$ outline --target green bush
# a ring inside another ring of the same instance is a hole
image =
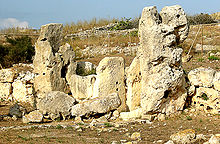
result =
[[[189,25],[205,24],[215,23],[216,22],[209,14],[205,14],[201,13],[202,14],[197,14],[192,16],[188,15],[187,14],[187,18]]]
[[[92,69],[91,71],[87,71],[83,68],[77,68],[76,70],[76,74],[82,76],[86,76],[94,74],[96,74],[96,69]]]
[[[220,60],[220,58],[215,56],[209,56],[208,59],[211,60]]]
[[[23,37],[13,38],[6,37],[6,40],[8,44],[6,46],[0,45],[0,64],[4,67],[9,67],[13,65],[14,64],[19,63],[23,63],[32,62],[32,57],[34,56],[35,50],[34,52],[34,47],[32,46],[32,42],[30,37],[26,36],[21,36]]]
[[[117,21],[117,25],[116,25],[109,30],[120,30],[131,29],[132,27],[131,18],[122,18],[118,23]]]

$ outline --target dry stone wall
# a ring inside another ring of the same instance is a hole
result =
[[[191,85],[190,89],[190,93],[189,93],[192,100],[192,106],[199,110],[201,110],[207,113],[216,114],[220,114],[220,86],[219,88],[220,82],[220,72],[218,71],[216,71],[210,68],[202,68],[202,67],[193,70],[189,72],[188,77]]]

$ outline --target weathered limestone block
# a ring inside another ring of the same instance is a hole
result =
[[[0,82],[13,82],[15,75],[15,74],[14,70],[9,68],[10,69],[1,69],[0,72]]]
[[[38,123],[42,122],[43,118],[43,114],[40,112],[38,111],[40,110],[36,110],[34,111],[33,111],[28,114],[23,116],[22,119],[23,123],[30,123],[31,122]]]
[[[179,144],[187,144],[192,143],[196,141],[196,134],[195,130],[191,129],[187,129],[185,130],[184,130],[170,136],[171,140]]]
[[[143,114],[143,112],[141,108],[133,110],[130,112],[122,112],[120,113],[120,117],[119,118],[123,119],[125,121],[133,120],[139,118],[141,118]]]
[[[105,113],[109,112],[116,109],[120,106],[121,102],[121,101],[117,93],[112,93],[107,96],[103,97],[99,97],[85,101],[81,103],[77,104],[73,106],[71,112],[72,116],[88,116],[92,114]]]
[[[60,55],[63,62],[63,67],[61,71],[61,76],[62,74],[64,78],[64,75],[67,81],[68,83],[71,76],[72,75],[76,74],[77,63],[75,61],[75,52],[74,52],[72,47],[67,43],[66,44],[60,47],[59,51],[58,52],[62,55]]]
[[[219,91],[220,93],[220,72],[217,72],[216,71],[215,76],[213,80],[214,89]]]
[[[12,94],[14,99],[19,102],[22,102],[31,104],[33,106],[35,102],[33,87],[33,84],[25,84],[27,83],[20,81],[22,80],[19,80],[15,81],[12,85],[13,89],[13,93]]]
[[[38,110],[44,114],[48,114],[49,115],[52,120],[53,118],[53,120],[62,116],[63,119],[69,118],[67,117],[71,115],[70,114],[71,108],[75,105],[75,101],[76,102],[74,98],[62,92],[56,91],[50,91],[52,92],[48,92],[46,96],[40,100],[37,104],[37,108],[40,109]]]
[[[193,95],[192,101],[192,105],[196,108],[200,110],[202,110],[206,112],[207,113],[216,114],[220,114],[220,92],[215,90],[211,88],[208,88],[200,87],[196,89],[196,93],[194,97]]]
[[[126,70],[126,75],[127,81],[126,79],[127,89],[127,93],[126,97],[127,97],[126,103],[129,108],[130,111],[137,109],[139,107],[140,107],[141,98],[140,93],[141,95],[141,77],[140,66],[139,59],[136,57],[135,57],[131,64]]]
[[[67,80],[71,75],[75,73],[73,59],[75,55],[72,48],[67,44],[63,46],[60,47],[60,43],[62,39],[62,24],[48,24],[41,27],[41,32],[39,37],[35,45],[35,57],[33,62],[34,66],[34,72],[38,74],[35,79],[34,84],[35,90],[37,93],[38,98],[43,98],[47,92],[52,91],[62,91],[68,93],[68,88],[66,82],[66,78],[67,76]]]
[[[4,100],[8,99],[9,95],[11,94],[12,88],[12,87],[11,83],[1,83],[0,81],[0,99],[4,99]]]
[[[124,67],[124,59],[121,57],[106,57],[100,61],[99,65],[96,70],[97,75],[94,87],[93,96],[96,97],[105,97],[112,93],[118,93],[119,96],[121,100],[121,105],[119,109],[119,111],[125,111],[126,109],[126,105],[125,101],[126,101],[125,95],[125,91],[124,74],[125,76]]]
[[[159,15],[157,11],[156,7],[147,7],[143,9],[142,16],[140,20],[139,27],[140,45],[137,55],[140,61],[140,72],[142,78],[140,83],[141,87],[141,106],[143,109],[143,113],[164,113],[168,115],[177,111],[182,110],[185,103],[186,95],[185,82],[183,70],[181,65],[182,53],[182,48],[177,48],[177,45],[184,41],[188,34],[188,28],[186,16],[183,10],[180,6],[176,5],[177,6],[172,6],[163,8]]]
[[[189,80],[191,83],[191,85],[205,87],[212,87],[213,85],[213,81],[216,71],[210,68],[204,68],[200,67],[202,68],[198,68],[190,71],[188,75]]]
[[[78,100],[81,100],[91,98],[93,95],[93,89],[96,78],[96,76],[95,75],[83,76],[76,75],[72,75],[70,81],[69,79],[69,84],[71,91],[72,95]]]

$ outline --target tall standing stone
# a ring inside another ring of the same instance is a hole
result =
[[[43,98],[47,92],[52,91],[60,91],[64,92],[67,90],[66,77],[66,76],[70,77],[71,73],[67,71],[70,66],[74,74],[75,71],[74,66],[71,66],[73,59],[75,55],[73,51],[69,45],[68,44],[61,47],[60,48],[60,43],[62,39],[62,24],[55,24],[51,23],[53,24],[42,25],[40,35],[35,45],[35,57],[33,62],[34,66],[34,72],[38,75],[35,77],[34,86],[35,90],[37,93],[38,98]]]
[[[143,9],[142,16],[139,22],[139,28],[140,46],[137,53],[137,57],[129,68],[130,70],[127,75],[127,83],[128,87],[127,100],[132,99],[135,95],[131,92],[137,92],[137,95],[140,95],[140,104],[143,114],[163,113],[168,115],[177,111],[182,110],[185,103],[186,96],[187,96],[185,87],[184,73],[181,65],[182,49],[176,46],[184,41],[188,34],[188,28],[186,16],[183,10],[179,5],[172,6],[163,8],[159,15],[157,11],[156,7],[146,7]],[[132,111],[133,110],[132,106],[137,106],[139,103],[135,103],[134,100],[130,102],[134,105],[130,105]],[[140,90],[133,84],[137,84],[142,88]],[[136,77],[140,77],[138,83],[135,81]],[[135,67],[138,69],[132,70],[132,66],[134,69]],[[138,63],[137,59],[140,61]]]
[[[143,9],[142,16],[140,20],[139,26],[140,46],[138,52],[138,56],[140,60],[140,68],[142,77],[141,86],[141,105],[145,113],[157,113],[159,112],[168,114],[173,113],[183,108],[185,101],[186,95],[184,76],[183,70],[181,64],[182,48],[178,48],[177,45],[184,41],[187,36],[188,32],[188,28],[186,16],[183,10],[180,6],[176,5],[177,6],[172,6],[163,8],[159,15],[157,11],[156,7],[147,7]]]

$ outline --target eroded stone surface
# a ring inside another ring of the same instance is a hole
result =
[[[37,110],[36,110],[34,111],[33,111],[28,114],[23,116],[22,119],[23,123],[28,123],[32,122],[37,123],[42,122],[43,118],[43,114]]]
[[[131,64],[126,70],[126,78],[127,78],[126,82],[127,88],[126,103],[129,108],[130,111],[134,110],[140,107],[141,98],[140,93],[141,95],[141,79],[140,64],[139,59],[136,57],[135,57]]]
[[[50,91],[52,92],[48,92],[46,96],[37,103],[37,107],[41,113],[42,112],[43,114],[47,114],[49,115],[52,120],[53,118],[53,120],[62,116],[63,119],[69,118],[67,117],[71,115],[70,114],[71,108],[75,105],[75,101],[76,102],[74,98],[62,92],[56,91]]]
[[[103,97],[99,97],[82,102],[73,106],[71,112],[72,116],[88,116],[93,114],[102,113],[106,113],[116,109],[120,106],[121,102],[120,98],[117,93],[113,93]]]
[[[202,110],[208,113],[216,114],[220,114],[220,92],[215,90],[211,88],[208,88],[200,87],[196,89],[196,93],[194,97],[193,95],[192,101],[192,105],[196,107],[197,109]]]
[[[1,69],[0,72],[0,82],[13,82],[15,74],[15,73],[12,69],[8,68],[10,69]]]
[[[1,83],[0,81],[0,99],[2,99],[7,100],[12,90],[12,88],[11,83]]]
[[[38,74],[35,79],[34,84],[35,90],[37,93],[37,97],[39,98],[43,98],[47,92],[52,91],[62,91],[68,93],[68,88],[66,82],[66,76],[70,77],[70,75],[75,73],[74,66],[72,66],[75,55],[72,48],[67,44],[63,46],[60,47],[60,43],[62,39],[62,24],[48,24],[41,27],[41,32],[39,37],[35,45],[35,57],[33,62],[34,66],[34,72]],[[68,67],[72,67],[69,70]]]
[[[124,59],[121,57],[105,57],[105,58],[101,60],[96,70],[97,75],[96,80],[94,86],[93,97],[103,97],[107,96],[112,93],[117,93],[121,100],[121,105],[119,109],[119,111],[123,111],[126,110],[126,105],[125,101],[126,101],[125,95],[125,91],[124,74],[125,76],[124,69]]]
[[[188,143],[192,143],[196,140],[195,137],[196,139],[196,134],[194,130],[192,129],[188,129],[184,130],[170,136],[171,140],[177,143],[184,144]]]
[[[216,71],[210,68],[204,68],[200,67],[202,68],[198,68],[190,71],[188,75],[189,80],[191,83],[191,85],[203,87],[212,87],[213,85],[213,81]]]
[[[27,83],[20,81],[22,80],[18,80],[16,81],[12,84],[13,90],[13,94],[12,92],[13,97],[16,101],[21,102],[29,103],[33,106],[35,102],[33,87],[33,84],[25,84]]]
[[[87,99],[92,97],[93,95],[93,89],[96,78],[96,76],[95,75],[83,76],[76,75],[72,75],[69,81],[69,87],[70,85],[71,92],[74,97],[75,98],[79,100]]]
[[[177,6],[172,6],[163,8],[159,15],[157,11],[156,7],[147,7],[143,9],[142,16],[140,20],[139,27],[140,45],[137,56],[140,61],[140,71],[142,79],[140,84],[141,86],[141,105],[144,113],[159,113],[157,112],[168,114],[176,112],[183,109],[183,108],[187,94],[186,93],[184,75],[183,70],[181,65],[182,49],[177,47],[177,45],[184,41],[187,36],[188,32],[188,28],[186,16],[183,10],[180,6],[176,5]]]

